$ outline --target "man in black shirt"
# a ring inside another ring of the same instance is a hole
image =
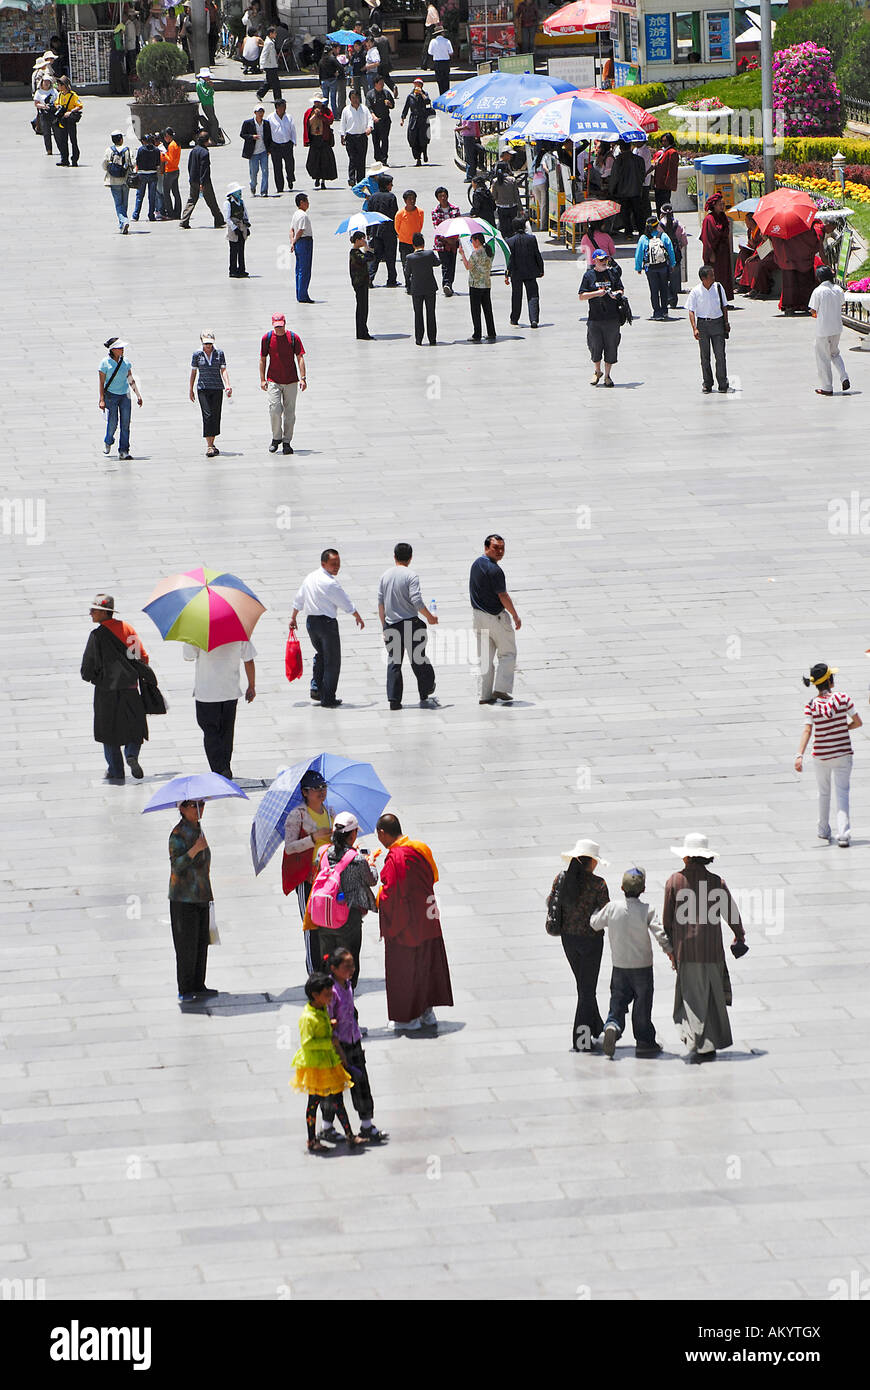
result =
[[[356,340],[373,340],[368,330],[367,319],[369,299],[370,281],[368,264],[373,254],[367,247],[364,233],[356,230],[351,237],[351,249],[349,255],[349,272],[356,299]]]
[[[584,274],[578,294],[581,302],[588,301],[587,342],[594,365],[594,375],[590,384],[597,386],[601,376],[601,362],[604,358],[604,386],[613,387],[611,368],[617,359],[617,351],[620,340],[621,309],[620,302],[623,298],[621,273],[603,250],[596,250],[593,254],[591,267]]]
[[[515,633],[511,626],[511,617],[516,631],[520,630],[521,622],[506,587],[506,581],[500,562],[505,553],[504,538],[494,533],[485,538],[484,553],[471,566],[469,590],[473,616],[473,625],[477,638],[480,686],[479,704],[493,705],[497,700],[508,705],[513,703],[512,692],[517,653]],[[494,688],[496,677],[493,648],[498,659],[497,688]]]
[[[396,258],[398,240],[394,220],[398,212],[398,202],[392,191],[393,181],[391,175],[381,175],[378,180],[379,191],[369,197],[366,203],[366,211],[379,213],[387,217],[388,221],[377,223],[371,227],[370,232],[373,257],[370,267],[370,282],[372,286],[381,261],[386,263],[388,279],[386,287],[397,287]]]
[[[224,218],[216,199],[211,180],[210,157],[208,150],[208,136],[201,133],[190,153],[188,161],[188,172],[190,183],[189,196],[179,224],[181,228],[189,229],[191,215],[201,194],[213,215],[215,227],[223,229],[225,225]]]
[[[373,88],[367,95],[366,102],[375,119],[372,137],[374,159],[385,166],[388,162],[391,121],[390,113],[395,107],[395,91],[386,85],[384,76],[378,73]]]
[[[522,307],[523,289],[525,288],[531,328],[537,329],[539,325],[539,301],[538,280],[544,273],[544,264],[536,237],[527,231],[526,219],[522,217],[514,221],[514,235],[507,240],[510,253],[508,269],[505,275],[505,283],[511,285],[511,324],[517,327]]]
[[[441,264],[436,251],[426,251],[424,237],[419,232],[412,235],[413,251],[406,257],[405,268],[408,289],[413,301],[415,325],[415,339],[417,346],[422,345],[424,326],[424,309],[429,344],[434,345],[437,337],[436,308],[438,288],[433,269]]]
[[[159,151],[157,147],[157,137],[148,134],[143,136],[136,158],[136,171],[139,177],[136,199],[132,220],[138,221],[147,189],[148,205],[148,220],[156,221],[157,191],[157,183],[160,160]]]

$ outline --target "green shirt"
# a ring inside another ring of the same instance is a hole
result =
[[[200,104],[204,107],[214,107],[214,88],[210,85],[206,85],[202,80],[198,80],[196,86],[196,93]]]

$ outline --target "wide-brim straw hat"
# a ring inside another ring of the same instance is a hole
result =
[[[683,846],[671,846],[671,852],[681,858],[694,857],[716,857],[717,851],[709,847],[708,836],[700,833],[693,832],[685,835]]]
[[[578,839],[574,846],[571,850],[561,852],[561,857],[567,861],[576,858],[587,857],[596,860],[601,867],[608,867],[608,861],[601,858],[599,843],[587,839]]]

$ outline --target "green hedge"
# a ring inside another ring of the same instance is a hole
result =
[[[829,164],[833,155],[839,151],[845,156],[848,164],[870,165],[870,141],[849,140],[836,137],[787,137],[782,141],[783,149],[778,152],[778,157],[798,163],[817,161]],[[676,136],[678,148],[688,148],[696,150],[700,153],[729,152],[741,155],[761,155],[763,151],[762,139],[753,137],[741,138],[715,134],[698,134],[682,141]],[[661,142],[664,132],[653,132],[649,137],[650,145],[657,146]]]
[[[662,83],[648,83],[614,89],[616,94],[626,97],[642,108],[646,109],[663,104],[669,100],[667,87]]]

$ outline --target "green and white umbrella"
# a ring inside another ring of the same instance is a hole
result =
[[[470,216],[461,216],[443,221],[437,226],[438,236],[458,236],[466,242],[474,233],[482,233],[485,238],[485,244],[495,252],[500,251],[504,260],[504,270],[507,270],[510,254],[510,250],[499,230],[486,220]]]

